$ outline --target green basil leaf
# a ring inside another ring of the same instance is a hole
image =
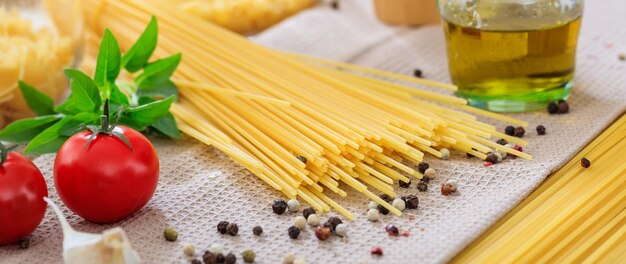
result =
[[[29,154],[41,154],[54,153],[58,151],[63,144],[69,137],[60,135],[59,132],[63,127],[72,117],[64,117],[53,125],[49,127],[32,139],[29,144],[25,147],[24,153]]]
[[[166,99],[160,100],[145,104],[137,106],[130,107],[126,112],[122,118],[120,122],[123,124],[127,125],[139,130],[142,130],[146,127],[158,121],[169,112],[169,109],[175,98],[171,96]]]
[[[50,115],[46,116],[41,116],[33,118],[22,119],[14,122],[10,124],[0,131],[0,140],[4,141],[15,142],[28,142],[34,138],[49,127],[55,122],[62,118],[62,115]]]
[[[71,92],[70,96],[60,105],[55,108],[56,112],[67,114],[76,114],[84,112],[98,112],[101,104],[101,98],[98,89],[88,76],[83,73],[76,70],[67,69],[65,72],[71,80],[70,82]]]
[[[108,83],[110,93],[109,98],[111,104],[122,105],[129,105],[129,101],[127,96],[122,92],[120,90],[114,83]]]
[[[17,81],[22,94],[27,104],[33,112],[40,116],[45,115],[49,115],[54,114],[54,102],[50,97],[31,86],[21,81]]]
[[[176,85],[171,81],[167,80],[160,82],[154,82],[150,79],[141,82],[138,86],[137,95],[141,97],[151,97],[159,99],[166,98],[170,96],[175,96],[173,97],[178,98],[178,89]]]
[[[178,130],[176,121],[174,117],[171,113],[168,112],[168,113],[156,122],[151,125],[150,127],[163,134],[170,138],[176,139],[180,139],[181,135],[179,130]]]
[[[90,125],[97,124],[100,119],[100,114],[95,113],[84,112],[86,113],[81,113],[71,117],[61,128],[59,131],[59,135],[64,136],[72,136],[77,133],[83,130],[86,125]]]
[[[158,33],[158,27],[156,17],[153,16],[146,28],[137,41],[122,57],[121,62],[121,67],[126,69],[130,72],[135,72],[143,68],[147,63],[157,45]]]
[[[120,70],[121,54],[118,42],[108,28],[106,29],[103,36],[100,46],[97,61],[94,77],[94,81],[98,87],[105,87],[106,82],[114,82],[119,74]],[[108,91],[103,94],[108,95]]]
[[[181,60],[182,56],[179,52],[178,54],[152,62],[145,67],[142,74],[135,79],[135,83],[139,85],[143,82],[149,80],[152,82],[157,83],[163,82],[169,79],[177,67]]]

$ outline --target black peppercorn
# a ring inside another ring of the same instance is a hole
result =
[[[536,128],[536,130],[539,136],[540,135],[545,135],[546,133],[546,128],[542,125],[538,125]]]
[[[581,160],[581,166],[584,168],[589,168],[591,164],[591,163],[588,159],[583,157]]]
[[[328,218],[327,222],[331,224],[332,228],[330,229],[333,231],[335,230],[336,226],[344,222],[338,217],[336,216],[332,216]]]
[[[234,223],[229,223],[226,228],[226,233],[232,236],[236,236],[238,233],[238,225]]]
[[[498,155],[492,152],[488,154],[486,160],[488,162],[492,162],[490,163],[494,164],[498,163]]]
[[[336,10],[339,9],[339,4],[338,0],[333,0],[332,2],[331,0],[331,4],[330,2],[332,8]]]
[[[392,224],[387,224],[389,225],[385,226],[385,230],[387,231],[389,235],[395,236],[399,236],[399,230],[396,226]]]
[[[307,164],[307,160],[304,156],[298,155],[296,158],[302,162],[302,163]]]
[[[548,104],[547,109],[548,113],[551,114],[557,114],[559,112],[559,108],[557,104],[553,102],[552,102]]]
[[[210,251],[206,251],[203,256],[203,262],[206,264],[215,264],[216,262],[216,256],[212,253]]]
[[[420,181],[417,185],[417,189],[422,192],[426,192],[428,188],[428,186],[424,181]]]
[[[18,242],[20,250],[21,249],[25,249],[29,248],[30,244],[30,240],[28,238],[24,237],[22,238],[20,238]]]
[[[423,77],[423,73],[421,69],[415,69],[413,73],[415,77],[420,78],[422,78]]]
[[[316,210],[314,208],[310,207],[303,209],[303,215],[305,219],[308,219],[309,215],[314,214],[316,214]]]
[[[409,195],[407,196],[400,197],[405,203],[407,209],[417,209],[418,207],[419,201],[416,195]]]
[[[401,180],[399,180],[399,187],[404,188],[409,188],[411,184],[411,181],[405,182]]]
[[[382,214],[384,215],[388,215],[390,211],[388,209],[381,205],[378,205],[378,211]]]
[[[422,182],[426,184],[427,184],[429,183],[431,179],[426,177],[422,177],[424,178],[420,179],[420,182]]]
[[[215,259],[216,261],[216,263],[221,264],[223,264],[225,261],[225,257],[222,253],[218,253],[220,254],[217,254]]]
[[[237,260],[236,255],[232,254],[234,253],[228,253],[230,254],[226,255],[224,264],[235,264]]]
[[[418,171],[423,174],[424,174],[427,169],[429,168],[429,164],[425,162],[420,162],[422,163],[419,163],[418,167]]]
[[[499,139],[497,142],[497,144],[504,145],[508,144],[508,141],[504,139]]]
[[[381,194],[379,197],[386,202],[388,202],[388,203],[392,201],[391,197],[389,195],[385,194]]]
[[[515,128],[512,126],[507,126],[504,131],[506,135],[513,136],[514,136],[515,132]]]
[[[557,105],[558,107],[558,113],[561,114],[568,113],[569,111],[569,106],[567,102],[563,100],[560,100]]]
[[[274,212],[275,213],[280,215],[284,213],[288,206],[286,201],[282,199],[277,199],[273,201],[272,208]]]
[[[191,262],[191,264],[202,264],[202,261],[201,261],[197,259],[193,259]]]
[[[228,227],[229,223],[228,221],[222,221],[218,223],[217,228],[218,232],[221,234],[226,234],[227,230],[227,225]]]
[[[522,127],[516,127],[514,131],[514,136],[517,137],[522,138],[524,136],[525,132],[524,128]]]
[[[325,222],[320,226],[322,226],[328,228],[332,230],[333,226],[332,223],[331,223],[327,221]]]
[[[288,234],[291,239],[297,239],[300,234],[300,229],[295,226],[292,226],[288,228]]]
[[[262,235],[263,231],[262,227],[260,226],[255,226],[253,229],[253,234],[256,236],[258,236]]]

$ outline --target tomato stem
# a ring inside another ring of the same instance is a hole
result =
[[[91,131],[92,133],[83,149],[87,149],[90,144],[95,137],[99,134],[103,134],[115,136],[121,140],[134,152],[134,149],[130,143],[127,139],[122,133],[115,131],[115,128],[117,125],[124,109],[124,105],[120,105],[118,109],[117,114],[115,121],[111,125],[110,121],[109,106],[109,100],[107,97],[104,104],[103,115],[101,115],[101,122],[100,126],[86,126],[87,130]]]
[[[14,145],[8,148],[6,148],[0,141],[0,166],[2,166],[6,160],[10,152],[15,150],[19,145],[19,144]]]

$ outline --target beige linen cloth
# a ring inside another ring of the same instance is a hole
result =
[[[482,162],[456,153],[449,162],[426,158],[438,172],[437,178],[431,182],[427,192],[418,192],[414,181],[410,189],[399,189],[400,195],[415,194],[419,197],[419,210],[409,210],[402,217],[384,216],[376,223],[368,222],[365,216],[368,198],[355,192],[338,201],[356,214],[355,220],[348,223],[348,236],[344,239],[335,237],[323,242],[317,240],[312,229],[307,228],[296,241],[287,237],[287,228],[293,224],[294,214],[275,215],[271,209],[272,200],[281,196],[216,149],[185,138],[179,142],[155,140],[161,161],[160,182],[155,196],[145,208],[132,217],[113,225],[97,225],[86,221],[65,210],[73,226],[80,231],[98,232],[116,226],[122,226],[146,263],[188,263],[190,259],[183,255],[182,246],[185,241],[196,244],[198,258],[213,242],[224,245],[225,251],[237,254],[239,263],[243,263],[239,253],[248,247],[257,252],[256,263],[281,263],[284,256],[291,252],[310,263],[442,263],[448,261],[524,198],[550,174],[561,166],[626,110],[626,62],[618,60],[618,54],[626,51],[626,2],[619,0],[587,1],[579,47],[577,74],[569,115],[550,116],[544,111],[512,115],[530,122],[525,138],[532,144],[525,150],[534,156],[534,160],[510,159],[492,167],[483,167]],[[370,1],[343,0],[338,11],[322,5],[290,19],[253,39],[258,42],[271,47],[360,64],[409,75],[416,67],[422,69],[426,78],[449,82],[442,29],[439,25],[416,28],[388,27],[375,20]],[[11,245],[0,248],[0,263],[61,263],[62,242],[60,225],[49,209],[41,225],[32,235],[31,249],[23,250]],[[47,178],[51,197],[58,201],[53,185],[51,170],[54,155],[46,155],[35,161]],[[216,230],[217,223],[223,220],[238,223],[240,231],[237,237],[219,235]],[[446,179],[456,179],[459,183],[458,194],[442,197],[438,188]],[[393,222],[402,230],[410,230],[409,237],[389,237],[383,227]],[[165,242],[162,233],[164,226],[173,226],[180,234],[177,242]],[[369,251],[378,245],[384,250],[384,257],[372,257]],[[537,136],[534,128],[541,123],[547,128],[547,136]],[[252,227],[261,225],[266,232],[260,237],[252,236]],[[501,129],[508,124],[486,120]]]

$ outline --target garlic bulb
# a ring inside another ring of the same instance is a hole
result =
[[[141,259],[137,253],[132,247],[123,229],[118,227],[106,230],[101,234],[94,234],[75,231],[69,224],[56,204],[47,198],[43,198],[54,210],[62,225],[64,238],[63,245],[63,257],[66,264],[84,263],[103,264],[131,264],[140,263]]]

